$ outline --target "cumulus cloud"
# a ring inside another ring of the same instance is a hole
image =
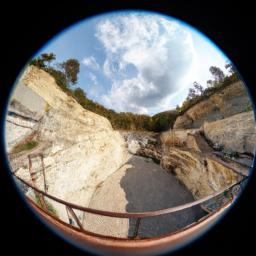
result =
[[[91,57],[87,57],[82,60],[82,62],[84,65],[89,67],[95,70],[101,69],[100,68],[100,67],[96,60],[93,56],[89,56]]]
[[[112,86],[108,94],[102,96],[103,101],[108,107],[116,109],[118,111],[130,111],[140,113],[150,113],[166,102],[172,94],[181,89],[185,78],[191,70],[195,57],[195,53],[191,36],[186,30],[176,23],[165,19],[155,15],[143,14],[120,14],[120,15],[107,18],[100,21],[97,25],[96,32],[96,36],[103,46],[107,55],[103,67],[103,71],[106,76],[111,79]],[[128,76],[130,65],[136,68],[136,74]]]
[[[89,79],[90,78],[94,85],[98,84],[98,82],[96,76],[92,73],[90,71],[89,75]]]
[[[89,95],[94,97],[94,98],[98,99],[99,95],[101,95],[103,91],[103,89],[99,82],[98,81],[98,80],[95,74],[94,74],[90,72],[89,71],[88,76],[92,83],[90,84],[90,88],[88,92]]]

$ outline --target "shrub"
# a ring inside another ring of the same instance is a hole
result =
[[[68,91],[68,84],[67,79],[65,75],[62,71],[57,70],[53,68],[48,67],[43,69],[52,76],[53,76],[57,84],[58,85],[62,88],[61,89],[65,91],[65,92]]]
[[[58,217],[58,215],[56,210],[51,203],[44,199],[45,203],[46,203],[47,209],[51,214],[57,217]],[[35,194],[35,201],[38,206],[42,208],[43,208],[41,201],[38,195],[39,194]]]
[[[26,141],[23,143],[17,145],[13,148],[12,153],[18,153],[24,151],[30,150],[34,148],[39,144],[37,143],[39,142],[35,141],[31,140],[33,141]]]

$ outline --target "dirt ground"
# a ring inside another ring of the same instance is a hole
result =
[[[135,212],[152,211],[171,207],[183,204],[194,200],[190,192],[173,175],[168,173],[159,165],[155,163],[150,159],[137,156],[133,156],[127,163],[127,164],[111,175],[108,179],[98,186],[90,202],[89,207],[103,210],[119,212]],[[205,214],[200,207],[197,206],[192,208],[175,213],[154,217],[147,218],[142,220],[140,225],[139,234],[142,237],[152,237],[166,234],[179,229],[195,221]],[[123,219],[99,216],[91,214],[85,214],[83,224],[86,230],[101,234],[122,237],[132,236],[134,232],[135,219]]]

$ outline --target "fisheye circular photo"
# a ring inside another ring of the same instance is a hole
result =
[[[172,252],[192,242],[210,229],[234,204],[246,185],[253,168],[256,139],[255,127],[254,106],[246,86],[234,64],[218,47],[199,31],[180,20],[154,12],[130,10],[102,14],[80,21],[57,35],[36,53],[24,67],[14,85],[7,109],[5,123],[5,146],[11,174],[15,183],[26,202],[43,223],[65,240],[86,251],[101,255],[157,255]]]

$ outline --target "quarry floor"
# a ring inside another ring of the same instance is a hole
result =
[[[168,173],[159,165],[153,162],[151,159],[137,156],[132,156],[127,164],[114,173],[97,188],[90,202],[89,207],[108,211],[123,212],[135,212],[152,211],[171,207],[183,204],[194,200],[191,193],[187,190],[185,186],[178,181],[174,175]],[[177,230],[192,223],[202,217],[206,213],[198,206],[175,213],[154,217],[152,217],[141,220],[139,234],[142,237],[151,237],[163,235]],[[123,219],[108,217],[104,217],[86,213],[83,220],[84,227],[89,231],[105,235],[111,235],[119,237],[123,237],[132,236],[134,232],[135,219]]]

